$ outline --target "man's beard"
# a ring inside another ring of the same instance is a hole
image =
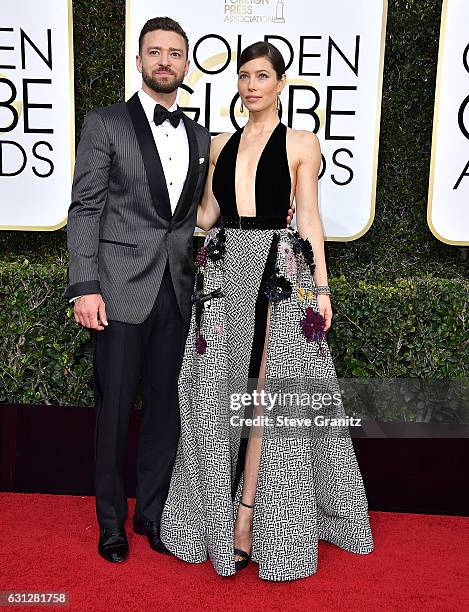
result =
[[[175,76],[172,78],[168,77],[164,77],[164,82],[159,81],[153,78],[150,74],[143,70],[142,73],[142,78],[145,84],[150,88],[157,93],[172,93],[178,89],[183,82],[184,77],[179,79]]]

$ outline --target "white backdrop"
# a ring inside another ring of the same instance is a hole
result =
[[[1,3],[1,27],[9,29],[0,34],[0,69],[0,229],[53,230],[65,225],[69,205],[74,153],[74,112],[72,23],[71,0],[41,0],[37,3],[30,0],[17,0]],[[28,38],[23,37],[24,54],[22,49],[20,28]]]
[[[168,10],[168,3],[160,0],[127,0],[126,41],[126,98],[141,87],[141,78],[135,66],[139,32],[147,19],[168,14],[179,22],[189,36],[191,65],[185,84],[191,91],[180,90],[178,102],[190,116],[209,128],[213,134],[223,131],[232,132],[247,120],[239,112],[236,84],[236,59],[238,50],[266,36],[282,53],[287,64],[287,85],[282,93],[283,121],[292,128],[317,131],[324,157],[320,185],[320,208],[326,239],[331,240],[353,240],[364,234],[371,225],[374,216],[385,33],[387,6],[386,0],[263,0],[248,3],[244,0],[206,0],[199,2],[184,0],[174,3]],[[320,127],[316,130],[316,117]]]
[[[428,223],[431,230],[438,239],[449,244],[462,245],[469,245],[469,2],[465,0],[445,0],[443,6],[434,117],[432,153],[428,205]]]

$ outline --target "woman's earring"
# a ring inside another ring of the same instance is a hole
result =
[[[279,111],[280,109],[280,96],[281,95],[277,94],[276,105],[276,110]]]
[[[244,113],[244,107],[242,99],[241,101],[240,112],[243,113]]]

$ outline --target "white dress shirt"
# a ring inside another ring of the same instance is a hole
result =
[[[150,125],[155,142],[161,161],[167,185],[172,213],[174,212],[180,197],[188,171],[189,159],[189,149],[187,136],[184,124],[182,118],[177,127],[173,127],[169,120],[165,120],[161,125],[156,126],[153,119],[156,102],[151,96],[141,89],[138,93],[140,100]],[[176,101],[168,110],[171,112],[177,109]]]
[[[143,109],[150,125],[151,130],[161,161],[169,195],[171,210],[173,215],[181,194],[187,176],[189,161],[189,146],[185,127],[182,118],[176,128],[167,120],[157,126],[154,121],[154,111],[156,104],[155,100],[141,88],[138,93]],[[177,109],[177,105],[175,101],[174,103],[168,110],[171,112]],[[76,296],[68,301],[73,302],[81,296]]]

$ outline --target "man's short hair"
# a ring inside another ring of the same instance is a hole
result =
[[[188,58],[189,42],[187,35],[178,22],[168,17],[156,17],[147,21],[140,32],[139,39],[139,53],[141,56],[143,39],[145,35],[149,32],[157,30],[171,31],[177,33],[184,38],[186,49],[186,55]]]

